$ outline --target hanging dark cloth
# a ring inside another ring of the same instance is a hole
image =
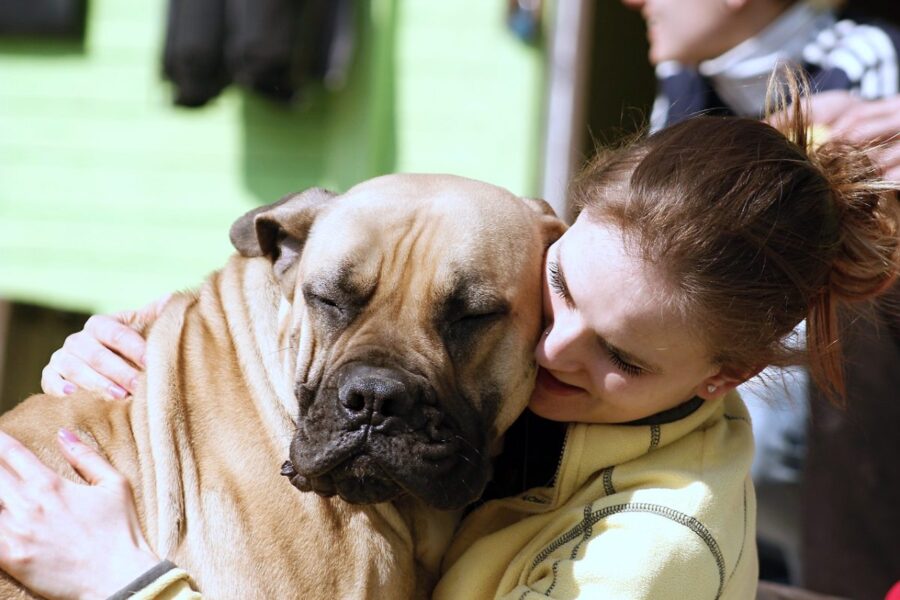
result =
[[[227,20],[229,27],[229,35],[226,44],[227,63],[235,82],[269,97],[280,100],[290,100],[295,93],[292,69],[298,44],[302,0],[227,0]]]
[[[85,0],[0,0],[0,35],[33,36],[49,36],[81,39],[84,34],[87,9]]]
[[[305,82],[345,68],[349,59],[346,52],[335,52],[336,48],[345,48],[353,28],[352,0],[170,0],[168,24],[164,54],[164,75],[175,85],[175,104],[186,106],[201,106],[216,96],[231,82],[283,103],[294,99]]]
[[[201,106],[220,93],[229,82],[230,77],[225,67],[224,51],[225,35],[225,0],[170,0],[163,62],[164,76],[174,84],[174,102],[179,105],[192,107]]]

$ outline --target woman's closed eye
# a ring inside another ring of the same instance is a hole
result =
[[[549,276],[548,281],[551,288],[560,298],[564,300],[567,306],[574,309],[574,301],[573,301],[564,277],[557,261],[548,261],[548,267]]]
[[[642,368],[628,362],[612,348],[607,345],[605,350],[610,360],[617,369],[630,376],[639,376],[645,372]]]

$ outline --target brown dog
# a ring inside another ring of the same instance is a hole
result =
[[[132,483],[146,536],[155,550],[191,572],[206,598],[401,598],[427,596],[459,508],[479,497],[490,474],[490,447],[526,405],[535,374],[532,353],[539,330],[542,252],[563,230],[545,204],[523,199],[488,184],[443,175],[392,175],[365,182],[339,197],[315,188],[248,213],[232,226],[232,240],[239,253],[196,292],[176,295],[149,331],[146,379],[130,402],[107,402],[87,394],[65,399],[36,395],[2,417],[0,425],[61,472],[74,477],[53,446],[56,428],[66,425],[93,442]],[[27,597],[12,581],[0,582],[0,598]]]

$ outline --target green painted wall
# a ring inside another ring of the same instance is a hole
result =
[[[440,171],[487,179],[523,194],[536,192],[544,61],[540,49],[528,48],[507,32],[503,22],[505,2],[481,0],[372,0],[364,3],[357,59],[346,88],[336,94],[313,89],[303,104],[287,109],[232,89],[203,110],[179,109],[170,105],[167,85],[158,78],[165,0],[91,0],[87,38],[82,47],[44,40],[0,40],[0,297],[69,309],[107,311],[138,306],[168,290],[195,285],[204,274],[222,264],[231,250],[226,237],[230,223],[249,208],[313,184],[342,190],[357,181],[388,171]]]

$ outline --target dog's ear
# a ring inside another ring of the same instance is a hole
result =
[[[567,228],[567,225],[557,217],[555,212],[549,203],[541,199],[522,197],[522,201],[533,211],[539,215],[537,218],[543,235],[545,247],[548,247],[563,235]]]
[[[279,279],[297,262],[309,231],[318,213],[336,194],[322,188],[311,188],[304,191],[286,196],[272,204],[251,210],[236,221],[230,229],[231,242],[241,255],[247,257],[267,256],[273,264],[273,270]]]

